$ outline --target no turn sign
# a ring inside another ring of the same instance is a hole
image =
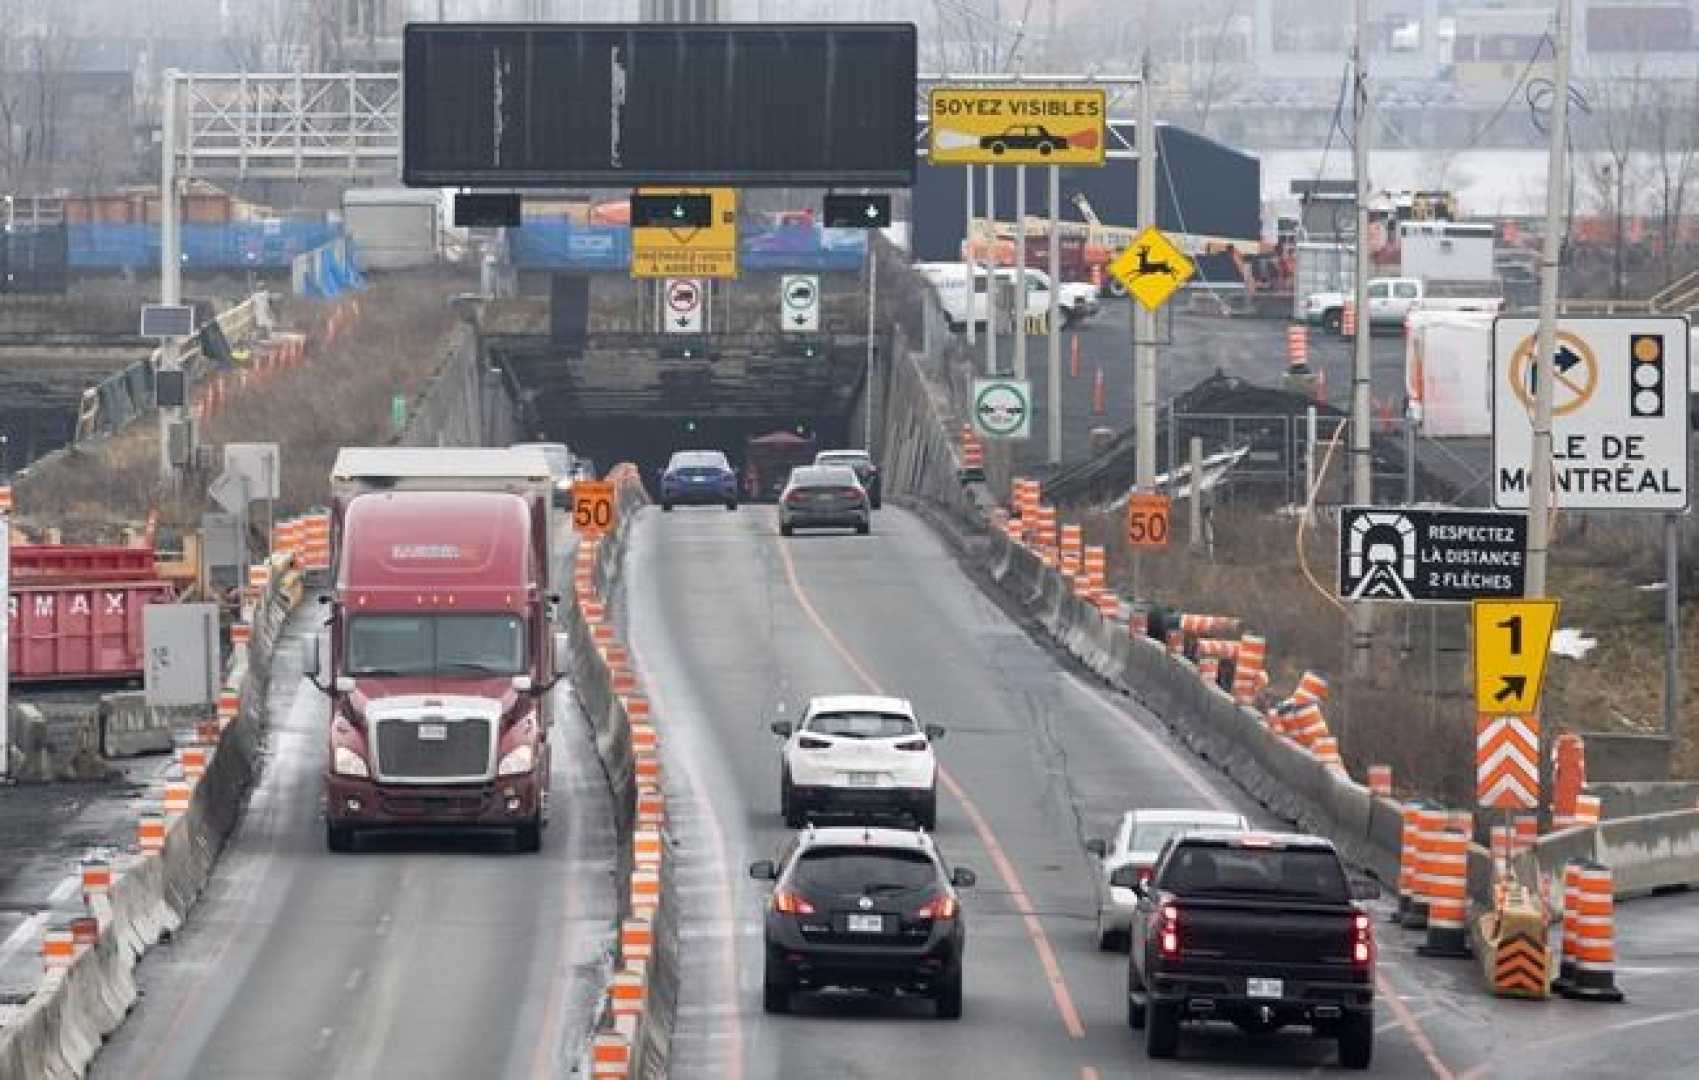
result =
[[[813,275],[783,275],[781,283],[780,317],[782,329],[788,332],[817,332],[819,328],[819,288],[818,277]]]
[[[688,278],[671,278],[664,281],[663,288],[665,303],[662,317],[664,331],[668,333],[701,333],[703,326],[703,308],[705,296],[705,287],[702,279]]]
[[[1029,437],[1030,419],[1030,383],[1025,380],[1003,379],[975,379],[973,401],[973,422],[977,431],[987,438],[1002,439],[1025,439]]]

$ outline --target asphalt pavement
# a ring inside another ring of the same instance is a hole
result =
[[[1094,866],[1082,846],[1133,804],[1251,808],[1232,785],[1184,752],[1140,709],[1077,678],[1015,627],[962,573],[950,552],[920,520],[895,507],[876,515],[873,536],[826,535],[779,539],[770,507],[745,507],[740,513],[641,514],[627,566],[626,608],[637,662],[657,707],[684,905],[684,978],[673,1075],[688,1077],[1053,1077],[1287,1075],[1334,1068],[1334,1046],[1295,1034],[1249,1039],[1230,1028],[1187,1030],[1178,1061],[1153,1068],[1124,1019],[1124,958],[1096,950]],[[850,994],[804,995],[795,1016],[768,1017],[759,1006],[763,885],[745,877],[748,861],[772,856],[787,835],[778,817],[778,743],[766,726],[777,715],[793,717],[812,693],[876,691],[911,697],[925,719],[950,728],[937,753],[946,771],[937,840],[950,860],[979,870],[979,886],[967,892],[966,1006],[960,1022],[934,1020],[929,1003]],[[1473,962],[1418,958],[1416,936],[1382,928],[1382,998],[1375,1072],[1399,1077],[1689,1075],[1699,1052],[1687,1049],[1681,1019],[1698,1015],[1679,989],[1699,976],[1691,944],[1659,970],[1625,972],[1630,1006],[1500,1001],[1483,994]],[[1678,897],[1625,905],[1617,923],[1625,954],[1676,949],[1698,904]]]
[[[541,854],[513,854],[505,837],[431,836],[366,839],[355,854],[326,851],[319,792],[325,751],[326,700],[300,674],[300,647],[321,612],[309,604],[293,618],[278,647],[272,682],[267,765],[244,818],[185,927],[172,942],[150,951],[138,971],[143,999],[96,1060],[93,1077],[123,1080],[331,1077],[548,1078],[572,1073],[599,999],[615,912],[612,872],[614,837],[605,782],[582,724],[566,709],[554,729],[552,818]]]

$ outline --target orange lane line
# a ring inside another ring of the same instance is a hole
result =
[[[1060,1018],[1070,1037],[1084,1038],[1085,1028],[1067,986],[1059,962],[1012,861],[1008,857],[990,826],[960,784],[940,764],[939,775],[947,791],[960,802],[975,831],[991,858],[1013,899],[1046,977]],[[805,615],[831,647],[861,680],[870,692],[882,693],[878,682],[860,663],[815,609],[802,587],[787,546],[780,544],[778,548],[790,588]]]
[[[1377,982],[1381,998],[1387,1002],[1399,1023],[1405,1030],[1412,1042],[1423,1055],[1437,1080],[1456,1080],[1455,1074],[1440,1059],[1431,1041],[1411,1011],[1398,996],[1395,989],[1384,975],[1377,973]]]

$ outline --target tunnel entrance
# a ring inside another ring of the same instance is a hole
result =
[[[592,458],[600,472],[623,460],[639,465],[645,483],[651,487],[673,452],[688,449],[716,449],[724,452],[741,475],[745,464],[746,440],[780,430],[815,437],[821,449],[850,446],[850,418],[846,415],[797,415],[793,413],[748,417],[624,416],[591,416],[564,410],[542,415],[541,439],[566,443],[577,454]]]

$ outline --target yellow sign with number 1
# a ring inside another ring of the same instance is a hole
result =
[[[1472,605],[1473,642],[1475,662],[1475,693],[1478,713],[1494,715],[1528,715],[1537,713],[1551,640],[1560,606],[1557,599],[1497,600],[1473,600]]]

